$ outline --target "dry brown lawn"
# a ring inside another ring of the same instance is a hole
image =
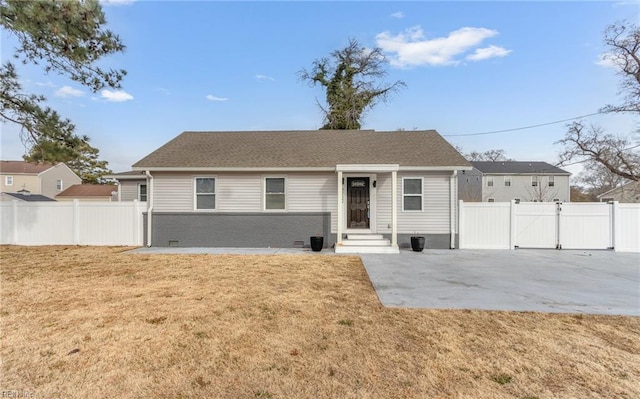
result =
[[[124,248],[69,247],[1,247],[1,390],[32,395],[36,398],[504,398],[640,398],[640,318],[458,310],[413,310],[381,307],[358,256],[289,255],[249,256],[223,255],[137,255],[121,253]]]

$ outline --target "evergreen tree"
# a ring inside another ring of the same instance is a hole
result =
[[[95,92],[105,87],[120,88],[120,82],[127,73],[123,70],[105,70],[97,66],[97,62],[105,56],[123,51],[124,47],[119,38],[104,27],[106,20],[98,0],[67,0],[63,1],[49,0],[0,0],[0,25],[17,39],[18,43],[14,56],[25,64],[41,65],[47,73],[56,72],[82,84]],[[54,110],[42,104],[46,101],[44,96],[23,91],[14,64],[7,61],[0,66],[0,121],[18,124],[21,128],[23,141],[31,148],[26,158],[44,161],[84,162],[83,158],[89,155],[106,168],[106,162],[97,160],[98,150],[89,145],[86,136],[78,136],[75,132],[75,126],[67,119],[62,117]]]

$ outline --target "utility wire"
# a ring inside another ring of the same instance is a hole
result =
[[[477,133],[459,134],[444,134],[441,136],[448,137],[455,137],[472,136],[485,135],[510,132],[534,128],[544,126],[565,122],[588,117],[605,113],[606,112],[600,111],[594,113],[578,116],[571,118],[550,122],[539,124],[521,127],[509,129],[493,131],[481,132]]]

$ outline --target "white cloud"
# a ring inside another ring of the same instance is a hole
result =
[[[391,17],[400,19],[403,18],[404,18],[405,14],[401,11],[400,11],[390,14]]]
[[[496,57],[503,57],[511,53],[511,51],[499,46],[491,45],[489,47],[481,48],[475,50],[473,54],[468,55],[466,58],[468,60],[475,61],[479,61],[488,59]]]
[[[62,98],[73,97],[79,97],[84,95],[83,91],[76,89],[73,88],[69,86],[64,86],[55,91],[54,95],[58,97],[64,97]]]
[[[429,39],[425,38],[424,32],[420,26],[415,26],[397,35],[393,35],[388,32],[382,32],[376,36],[377,46],[390,55],[390,63],[395,66],[401,67],[427,65],[435,66],[450,65],[456,65],[460,63],[459,57],[480,45],[484,40],[497,35],[497,31],[485,28],[463,27],[448,34],[448,36]],[[510,50],[501,49],[508,54]],[[481,53],[483,57],[486,51]],[[493,56],[499,56],[496,52]]]
[[[273,77],[261,74],[258,74],[254,77],[258,80],[264,80],[275,81],[275,77],[274,79]]]
[[[50,81],[46,81],[48,82],[35,82],[36,87],[37,86],[46,87],[57,87],[55,84]],[[28,79],[27,82],[30,82]]]
[[[229,99],[227,98],[214,96],[210,94],[205,97],[207,100],[214,101],[226,101]]]
[[[105,89],[100,92],[101,98],[107,101],[112,102],[123,102],[132,100],[135,98],[130,94],[121,90],[112,91]]]
[[[600,54],[598,60],[595,62],[597,65],[609,68],[617,68],[618,66],[615,59],[613,55],[609,53],[602,53],[604,54]]]
[[[161,87],[157,88],[157,91],[161,92],[166,95],[170,95],[171,94],[169,90],[165,88]]]

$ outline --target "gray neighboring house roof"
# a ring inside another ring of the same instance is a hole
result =
[[[484,174],[534,174],[557,175],[570,175],[570,173],[564,170],[545,162],[533,161],[472,161],[471,165],[480,171]]]
[[[401,166],[407,166],[461,169],[469,169],[470,163],[452,146],[434,130],[420,131],[410,131],[376,132],[372,130],[316,130],[312,131],[257,131],[235,132],[184,132],[144,158],[133,165],[134,170],[173,168],[332,168],[339,164],[397,164]]]
[[[142,179],[146,179],[146,176],[144,172],[140,171],[128,171],[124,172],[121,172],[102,176],[107,179],[125,180]]]
[[[46,196],[38,194],[25,194],[15,193],[3,192],[2,195],[7,195],[26,202],[47,202],[51,201],[55,202],[55,200]]]

